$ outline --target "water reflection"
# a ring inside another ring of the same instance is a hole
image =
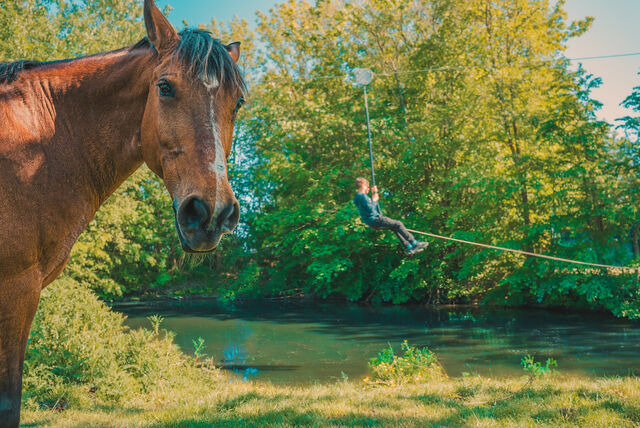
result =
[[[468,308],[382,307],[310,302],[236,302],[229,304],[212,301],[128,305],[115,308],[130,315],[127,324],[134,327],[149,325],[146,316],[157,313],[165,317],[163,327],[177,333],[176,341],[185,351],[191,351],[191,339],[203,337],[210,355],[224,367],[235,372],[244,379],[267,379],[275,382],[302,383],[341,378],[342,371],[352,379],[366,375],[366,362],[390,343],[396,346],[405,339],[417,346],[427,346],[437,353],[449,375],[457,376],[464,372],[495,376],[522,374],[519,363],[523,354],[532,353],[539,361],[551,357],[557,359],[561,372],[591,375],[626,375],[640,372],[640,324],[591,313],[565,313],[537,310],[505,310],[486,308]]]
[[[224,357],[219,364],[224,368],[232,371],[242,376],[243,381],[247,381],[249,378],[257,376],[258,372],[258,368],[247,365],[247,360],[248,350],[237,343],[227,347],[224,351]]]

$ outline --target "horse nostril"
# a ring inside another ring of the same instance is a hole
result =
[[[184,231],[194,231],[198,229],[208,221],[210,217],[210,210],[207,204],[197,197],[188,197],[181,205],[178,211],[178,222]]]
[[[219,228],[225,233],[233,231],[239,220],[240,212],[239,205],[236,199],[231,203],[227,203],[216,219],[216,223]]]

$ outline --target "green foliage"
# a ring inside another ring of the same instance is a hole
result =
[[[218,252],[196,264],[184,259],[175,233],[170,202],[162,182],[145,168],[135,174],[100,210],[72,253],[67,273],[109,299],[144,293],[216,293],[229,300],[240,295],[310,295],[379,302],[483,302],[493,304],[561,306],[606,310],[618,316],[640,318],[640,288],[634,275],[578,267],[438,241],[417,257],[407,259],[390,232],[373,231],[362,224],[352,203],[354,177],[369,175],[362,90],[341,77],[357,67],[371,67],[377,74],[369,89],[375,160],[385,214],[401,219],[414,229],[601,264],[640,266],[638,114],[619,119],[626,138],[615,137],[611,125],[595,119],[599,104],[590,94],[601,82],[581,69],[573,70],[563,58],[568,40],[587,31],[594,18],[568,23],[563,2],[498,0],[494,2],[434,0],[410,3],[400,0],[290,2],[275,6],[268,14],[259,13],[255,33],[244,20],[211,21],[207,28],[224,41],[242,41],[241,67],[251,83],[250,103],[240,113],[228,170],[242,209],[242,222],[234,236],[225,238]],[[24,58],[57,59],[101,51],[133,43],[144,35],[139,1],[98,1],[27,0],[0,3],[0,52],[4,60]],[[636,113],[640,111],[638,88],[622,103]]]
[[[148,317],[147,318],[150,322],[152,326],[152,329],[155,335],[158,336],[160,332],[159,329],[161,324],[164,320],[164,317],[160,316],[156,314]]]
[[[617,120],[621,123],[620,127],[624,129],[627,134],[627,138],[633,139],[636,144],[639,142],[640,134],[640,116],[626,116]],[[621,104],[624,107],[630,109],[636,114],[640,114],[640,86],[636,86],[633,91]],[[636,156],[635,160],[638,160]]]
[[[81,236],[75,246],[67,270],[69,275],[80,282],[88,284],[100,294],[111,298],[162,287],[171,281],[185,279],[180,269],[183,257],[175,231],[170,199],[161,180],[144,166],[139,170],[117,190],[99,211],[87,229]]]
[[[91,399],[101,402],[117,403],[161,386],[171,386],[192,367],[192,361],[181,352],[173,342],[173,334],[159,330],[160,318],[154,318],[153,331],[143,329],[131,331],[123,325],[124,316],[112,311],[87,288],[68,278],[63,278],[43,290],[38,311],[34,320],[30,335],[25,359],[24,378],[24,398],[29,406],[55,407],[60,402],[70,406],[79,405]]]
[[[521,360],[521,364],[524,371],[528,373],[531,378],[538,378],[542,376],[550,374],[554,372],[553,368],[557,367],[557,363],[556,359],[548,358],[543,366],[540,362],[536,362],[534,357],[531,355],[525,355]]]
[[[288,293],[295,290],[322,296],[337,295],[350,299],[394,302],[420,301],[433,303],[478,301],[514,305],[552,305],[603,308],[619,316],[639,316],[639,289],[634,276],[592,270],[437,241],[419,257],[406,260],[391,233],[373,231],[361,225],[352,202],[354,177],[367,175],[368,158],[361,89],[341,79],[325,79],[365,65],[378,73],[369,90],[377,175],[383,188],[382,203],[385,214],[402,219],[410,228],[596,263],[628,265],[638,261],[637,182],[630,161],[638,158],[626,140],[612,138],[610,125],[595,120],[598,103],[589,96],[600,80],[570,69],[562,57],[567,41],[587,31],[593,18],[568,23],[562,2],[533,1],[455,2],[432,0],[407,7],[406,2],[369,0],[361,3],[287,2],[261,17],[258,29],[266,44],[265,77],[253,90],[252,118],[243,124],[243,138],[256,143],[255,160],[249,172],[258,190],[252,194],[260,207],[247,215],[256,247],[262,291]],[[411,74],[407,70],[439,69]]]
[[[429,381],[431,379],[443,378],[445,375],[441,367],[435,354],[427,348],[420,349],[409,345],[406,339],[401,345],[402,355],[396,355],[391,345],[379,353],[377,357],[370,360],[369,365],[372,374],[370,379],[367,379],[367,382],[391,385],[397,385],[409,383],[420,383]]]
[[[205,356],[206,354],[205,350],[206,348],[205,341],[202,337],[198,337],[197,340],[192,340],[192,341],[194,348],[194,354],[196,358],[200,358]]]
[[[70,2],[63,0],[12,0],[0,2],[0,61],[24,59],[51,60],[69,58],[119,48],[138,40],[144,36],[144,28],[140,19],[142,12],[142,2],[135,0],[103,0],[99,1],[79,0]]]

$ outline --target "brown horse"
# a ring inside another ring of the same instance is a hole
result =
[[[236,65],[239,55],[239,42],[224,46],[204,31],[188,30],[177,33],[151,0],[144,0],[144,16],[148,38],[132,46],[115,51],[72,60],[44,63],[24,61],[0,65],[0,253],[0,427],[18,427],[21,396],[21,379],[27,338],[42,288],[52,282],[63,270],[76,239],[86,227],[100,206],[118,186],[144,162],[163,180],[172,198],[178,236],[185,252],[208,252],[215,249],[222,235],[233,230],[239,218],[239,207],[227,178],[226,161],[231,145],[235,116],[243,100],[245,86]]]

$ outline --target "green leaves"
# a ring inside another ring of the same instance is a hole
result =
[[[446,375],[435,354],[427,348],[417,348],[408,344],[406,340],[401,344],[402,355],[396,355],[394,349],[391,345],[380,352],[376,358],[369,359],[369,368],[371,372],[371,378],[364,379],[366,383],[379,384],[392,386],[406,384],[415,383],[444,378]]]
[[[552,368],[557,367],[557,361],[549,357],[544,364],[536,361],[532,355],[525,355],[521,360],[521,365],[526,373],[527,372],[532,379],[541,377],[553,373],[555,370]]]
[[[562,1],[551,5],[547,0],[435,1],[366,0],[361,2],[289,1],[259,16],[256,33],[240,18],[224,23],[213,20],[208,27],[225,42],[242,41],[241,67],[251,81],[251,98],[239,114],[229,169],[232,185],[242,206],[241,225],[216,253],[200,263],[185,263],[174,229],[170,202],[160,181],[145,168],[134,175],[100,211],[75,248],[67,272],[110,298],[147,291],[166,293],[218,292],[227,299],[243,294],[309,294],[358,300],[402,303],[407,301],[555,305],[600,308],[621,316],[639,317],[638,286],[633,275],[617,275],[434,240],[425,252],[408,260],[391,232],[370,230],[359,221],[352,199],[354,178],[369,175],[365,119],[361,89],[342,78],[357,67],[373,68],[376,76],[369,88],[375,162],[385,214],[403,220],[410,228],[573,259],[621,266],[640,263],[639,179],[638,118],[632,115],[619,121],[628,138],[613,137],[611,125],[595,120],[600,103],[590,97],[600,80],[581,69],[572,70],[563,58],[566,41],[587,31],[593,18],[568,23]],[[73,56],[128,45],[143,36],[138,3],[132,0],[87,2],[27,1],[0,3],[0,48],[6,59],[30,58],[49,59]],[[640,113],[640,89],[636,89],[623,104]]]
[[[170,199],[161,180],[144,166],[118,189],[101,209],[87,229],[81,236],[73,250],[66,272],[75,279],[89,284],[104,297],[111,298],[144,291],[152,287],[162,287],[174,279],[182,279],[182,273],[176,268],[180,263],[182,255],[175,232]]]
[[[144,36],[144,29],[140,17],[142,13],[142,3],[136,0],[67,1],[59,0],[23,0],[3,2],[0,8],[0,61],[24,59],[51,60],[70,58],[114,49],[132,44]]]
[[[161,317],[149,317],[154,331],[140,329],[131,331],[123,325],[124,316],[111,310],[84,286],[68,278],[63,278],[44,289],[31,331],[25,359],[24,384],[24,398],[29,405],[45,408],[53,408],[61,401],[73,406],[91,399],[99,403],[112,402],[117,403],[161,386],[179,383],[186,373],[192,374],[193,361],[185,357],[173,342],[173,334],[164,330],[159,332]],[[89,388],[96,395],[87,396]]]
[[[361,90],[329,75],[341,75],[356,66],[370,67],[378,73],[370,88],[374,146],[385,214],[402,219],[413,228],[581,260],[625,264],[632,262],[627,236],[632,224],[628,183],[615,179],[626,156],[609,134],[609,126],[594,119],[598,103],[590,98],[590,90],[599,84],[598,79],[569,70],[562,57],[566,40],[587,30],[592,20],[568,23],[561,2],[551,8],[545,1],[451,2],[440,1],[418,2],[410,8],[390,7],[388,2],[369,1],[333,7],[329,2],[284,4],[261,18],[258,30],[265,44],[264,79],[254,89],[253,118],[244,124],[245,138],[256,146],[252,175],[271,183],[262,209],[247,216],[258,251],[262,280],[272,283],[270,290],[301,288],[310,293],[399,302],[412,301],[470,301],[487,296],[493,302],[603,306],[614,311],[628,277],[605,278],[593,272],[462,246],[435,242],[423,255],[407,261],[395,248],[395,238],[388,232],[373,231],[361,226],[350,208],[355,176],[367,176],[366,138]],[[321,213],[338,208],[333,219]],[[441,71],[404,73],[438,67]]]

